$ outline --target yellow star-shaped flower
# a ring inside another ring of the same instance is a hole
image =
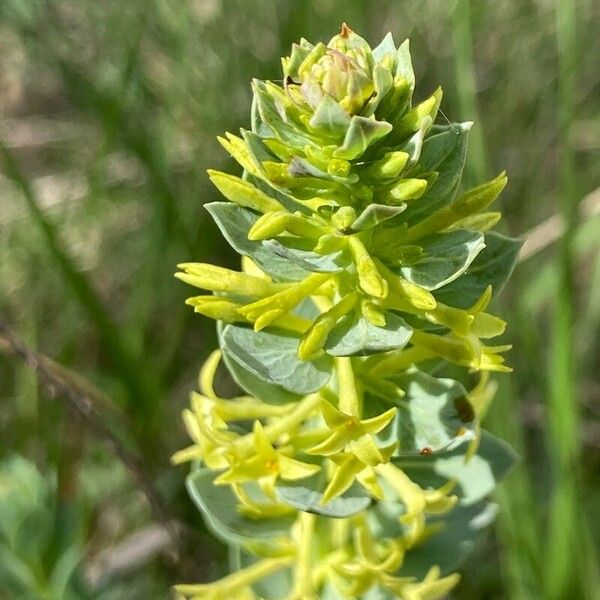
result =
[[[230,468],[214,480],[216,485],[245,483],[258,480],[262,487],[271,488],[278,478],[286,480],[298,480],[314,474],[320,470],[319,466],[303,462],[287,456],[280,451],[275,449],[265,433],[260,421],[256,420],[254,424],[253,433],[255,454],[246,458],[239,458],[232,454]]]
[[[197,459],[202,460],[209,468],[218,469],[227,467],[228,463],[224,455],[228,447],[239,436],[227,429],[227,424],[214,413],[205,414],[198,403],[192,398],[193,411],[188,409],[183,411],[183,418],[186,429],[194,444],[175,453],[170,460],[175,464],[180,464],[187,461]]]
[[[336,567],[336,572],[351,583],[346,595],[356,596],[364,593],[375,584],[379,583],[384,575],[396,572],[400,567],[404,559],[405,549],[403,541],[390,539],[379,542],[374,539],[367,525],[363,521],[354,531],[354,545],[356,552],[352,559]]]
[[[394,418],[397,408],[392,408],[378,416],[362,420],[355,416],[343,413],[328,402],[322,402],[321,411],[326,423],[331,428],[331,434],[322,442],[307,450],[309,454],[325,456],[330,456],[345,450],[367,465],[374,465],[383,462],[383,457],[372,436],[383,430]]]
[[[353,453],[349,452],[335,455],[329,457],[334,464],[331,478],[328,485],[323,494],[322,504],[324,504],[336,497],[342,494],[352,485],[355,480],[359,482],[374,498],[382,500],[384,495],[373,466],[364,462]],[[388,461],[397,448],[398,444],[394,443],[383,448],[377,448],[382,464]]]

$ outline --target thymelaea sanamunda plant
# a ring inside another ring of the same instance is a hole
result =
[[[442,96],[441,88],[420,102],[413,101],[415,81],[407,40],[397,49],[390,33],[375,49],[346,26],[327,44],[301,41],[284,60],[281,82],[254,80],[251,128],[218,140],[242,168],[241,176],[210,170],[209,177],[227,200],[205,206],[228,241],[243,258],[240,272],[205,263],[180,264],[179,279],[211,293],[187,299],[196,312],[218,319],[219,349],[208,358],[184,420],[193,444],[174,455],[174,463],[194,462],[187,486],[211,530],[230,547],[231,574],[215,582],[176,586],[179,597],[189,599],[340,600],[345,598],[424,600],[440,598],[457,584],[459,562],[474,544],[477,531],[493,520],[495,507],[485,499],[513,462],[513,453],[504,443],[481,430],[479,424],[494,391],[489,371],[508,371],[501,354],[510,347],[487,342],[504,332],[505,322],[486,311],[491,299],[511,273],[520,243],[491,231],[501,215],[488,209],[506,185],[505,173],[468,191],[460,190],[470,123],[436,122]],[[212,385],[221,359],[243,392],[239,397],[222,399]]]

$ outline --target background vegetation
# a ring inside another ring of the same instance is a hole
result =
[[[249,123],[250,77],[278,78],[280,57],[298,37],[329,40],[343,20],[374,43],[391,30],[398,41],[410,36],[421,98],[441,83],[445,90],[444,113],[452,120],[475,120],[466,185],[506,168],[511,179],[501,201],[508,234],[530,236],[521,262],[498,307],[508,321],[513,375],[503,377],[487,426],[516,445],[524,459],[497,495],[503,511],[496,527],[466,566],[456,599],[600,599],[598,548],[600,541],[600,217],[596,216],[600,202],[600,4],[592,0],[512,0],[508,1],[360,0],[2,0],[0,7],[0,445],[0,599],[53,599],[80,598],[127,599],[165,598],[173,581],[211,579],[224,570],[225,552],[208,536],[184,491],[185,468],[170,468],[167,457],[186,443],[179,415],[203,357],[215,346],[214,326],[184,307],[185,286],[172,278],[176,263],[192,260],[235,266],[235,259],[201,205],[218,198],[205,175],[206,167],[232,168],[214,136]],[[20,341],[72,371],[67,371],[19,346]],[[95,409],[82,418],[75,407],[91,400]],[[42,387],[30,364],[37,362]],[[567,233],[554,244],[563,223]]]

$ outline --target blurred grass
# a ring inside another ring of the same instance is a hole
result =
[[[600,538],[600,377],[596,368],[600,355],[600,224],[597,216],[580,226],[575,216],[578,200],[599,187],[600,7],[594,0],[456,1],[413,0],[372,2],[243,0],[4,0],[0,5],[0,138],[5,149],[0,189],[0,312],[9,315],[30,344],[90,379],[125,408],[134,423],[135,440],[159,486],[179,517],[199,530],[201,526],[183,491],[183,472],[169,467],[168,454],[186,443],[179,416],[202,358],[215,344],[213,324],[191,315],[183,303],[187,290],[171,278],[177,261],[208,260],[231,266],[235,259],[202,209],[202,204],[218,198],[204,174],[207,167],[234,167],[215,142],[215,135],[249,123],[250,77],[278,78],[280,57],[297,38],[328,39],[344,20],[375,43],[390,29],[398,40],[410,36],[421,98],[441,83],[445,90],[444,113],[451,119],[475,119],[466,182],[473,183],[506,167],[511,181],[502,198],[507,233],[519,235],[560,210],[568,226],[562,242],[522,262],[500,300],[499,308],[508,321],[514,374],[502,379],[488,425],[518,448],[524,459],[497,495],[503,510],[495,532],[466,567],[457,599],[597,598],[600,588],[596,560]],[[26,369],[2,357],[0,376],[2,457],[17,453],[34,460],[42,472],[75,473],[74,494],[90,503],[84,522],[89,557],[118,542],[148,521],[147,509],[125,476],[107,477],[115,462],[92,438],[77,441],[82,458],[69,461],[68,418],[61,406],[49,402]],[[130,597],[165,597],[167,584],[179,575],[159,560],[143,567]],[[208,577],[222,569],[222,552],[205,537],[197,577]],[[91,493],[89,482],[101,473]]]

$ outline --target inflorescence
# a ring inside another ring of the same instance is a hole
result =
[[[283,83],[253,80],[252,128],[219,140],[244,171],[242,177],[210,170],[209,177],[228,201],[205,206],[228,241],[242,256],[242,272],[201,263],[181,263],[177,278],[213,294],[195,296],[186,301],[199,313],[217,319],[220,347],[207,360],[184,420],[193,444],[172,457],[175,463],[195,463],[187,484],[209,527],[231,547],[231,574],[214,583],[176,586],[179,596],[192,599],[339,600],[347,598],[423,600],[441,598],[459,581],[454,571],[477,529],[490,522],[495,508],[484,499],[514,459],[505,444],[480,429],[479,422],[494,392],[489,371],[508,371],[501,354],[510,347],[487,342],[505,332],[505,322],[487,311],[491,299],[511,273],[520,243],[491,231],[501,215],[488,209],[507,183],[505,174],[463,193],[460,186],[471,123],[435,123],[443,93],[440,88],[422,102],[413,103],[415,81],[407,40],[397,49],[390,33],[375,49],[345,25],[328,44],[301,41],[283,61]],[[221,359],[245,395],[221,399],[212,385]]]

